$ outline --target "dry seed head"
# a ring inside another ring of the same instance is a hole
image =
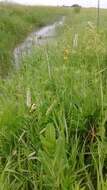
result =
[[[17,152],[17,150],[13,150],[12,152],[12,156],[16,156]]]
[[[35,111],[36,111],[37,106],[36,105],[35,103],[31,105],[30,112],[31,113]]]
[[[78,34],[76,34],[74,35],[73,44],[73,48],[77,48],[78,44]]]
[[[27,89],[26,98],[26,104],[29,109],[31,106],[31,93],[30,88]]]

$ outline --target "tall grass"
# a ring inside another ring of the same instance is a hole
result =
[[[81,10],[80,14],[76,14],[71,13],[71,16],[67,17],[64,26],[58,30],[58,37],[52,42],[49,45],[34,49],[31,56],[25,58],[19,71],[10,76],[10,79],[0,81],[0,143],[0,184],[1,190],[52,190],[107,190],[107,132],[106,128],[107,122],[107,92],[106,77],[107,73],[106,62],[107,57],[106,52],[107,49],[106,44],[106,12],[102,10],[102,23],[98,34],[95,20],[96,10]],[[28,105],[28,99],[31,101]]]

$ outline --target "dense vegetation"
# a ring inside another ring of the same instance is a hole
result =
[[[0,4],[0,75],[3,76],[3,75],[8,73],[9,69],[13,68],[12,67],[12,52],[16,45],[20,43],[25,37],[26,35],[34,29],[41,27],[51,22],[55,21],[59,17],[64,14],[64,10],[59,8],[60,9],[45,7],[31,7],[8,4]]]
[[[83,10],[77,15],[73,10],[66,19],[64,26],[58,29],[56,39],[47,46],[44,45],[35,49],[30,57],[25,57],[22,63],[22,67],[7,80],[2,79],[0,82],[0,186],[1,190],[89,190],[107,190],[107,65],[107,22],[107,14],[105,10],[101,10],[101,23],[99,31],[97,31],[96,24],[96,9]]]

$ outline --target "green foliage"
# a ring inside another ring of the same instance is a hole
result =
[[[43,180],[42,178],[44,185],[42,186],[49,185],[47,186],[51,189],[57,189],[64,188],[64,183],[65,173],[68,165],[67,162],[66,154],[65,143],[64,134],[59,134],[59,135],[56,139],[55,133],[55,129],[53,125],[49,124],[48,125],[46,128],[44,137],[42,134],[41,137],[42,148],[43,149],[39,150],[39,159],[41,163],[41,165],[42,171],[41,176],[43,176]]]
[[[66,18],[64,26],[58,29],[56,39],[50,41],[48,45],[43,45],[34,49],[31,55],[26,57],[22,60],[22,64],[19,70],[10,75],[7,79],[0,79],[0,186],[1,190],[76,190],[107,190],[107,102],[107,65],[106,67],[107,57],[106,53],[107,47],[107,29],[106,24],[107,13],[102,9],[102,23],[99,32],[97,32],[95,17],[96,13],[94,8],[80,11],[79,17],[72,12]],[[27,108],[27,101],[28,89],[30,90],[31,106]],[[21,11],[20,14],[25,15]]]

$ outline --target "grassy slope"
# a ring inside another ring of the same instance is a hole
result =
[[[106,134],[107,116],[107,78],[106,63],[107,57],[106,53],[107,49],[106,43],[107,39],[106,21],[107,15],[106,11],[101,11],[102,19],[100,31],[98,34],[95,26],[96,22],[96,10],[87,10],[83,10],[80,14],[76,15],[72,12],[66,20],[65,26],[58,31],[60,35],[56,40],[47,47],[42,47],[34,50],[31,57],[25,58],[21,70],[6,81],[0,81],[0,87],[1,91],[0,96],[0,152],[0,187],[4,190],[43,190],[90,190],[107,190],[107,170],[106,166],[107,160],[107,138]],[[32,102],[36,107],[35,109],[26,107],[26,97],[30,90]]]
[[[3,75],[7,73],[11,65],[10,65],[12,57],[12,52],[16,45],[22,41],[24,38],[25,40],[25,36],[34,29],[38,28],[56,20],[62,15],[63,15],[64,11],[61,9],[48,7],[42,8],[44,7],[31,7],[15,5],[4,5],[0,4],[0,75]]]

